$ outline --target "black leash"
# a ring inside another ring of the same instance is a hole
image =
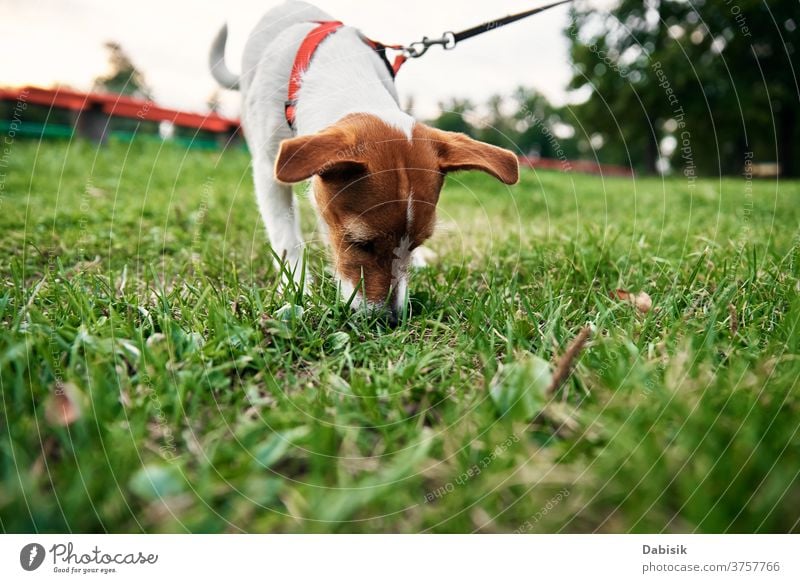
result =
[[[440,45],[446,50],[452,50],[459,42],[504,26],[555,7],[573,1],[571,0],[561,0],[554,3],[502,18],[484,23],[457,33],[449,31],[444,33],[440,38],[432,39],[426,37],[403,48],[403,53],[406,58],[417,58],[425,54],[432,45]]]

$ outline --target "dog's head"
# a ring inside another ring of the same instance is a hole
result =
[[[346,299],[357,291],[352,306],[388,307],[392,319],[406,306],[407,275],[411,252],[433,234],[436,218],[436,207],[446,172],[473,169],[485,171],[508,185],[515,183],[519,175],[517,157],[509,151],[474,140],[462,134],[438,130],[420,123],[415,124],[410,138],[401,130],[372,115],[360,114],[348,116],[317,134],[301,136],[283,141],[276,159],[275,176],[280,182],[293,183],[314,177],[314,194],[319,212],[328,228],[336,275]]]

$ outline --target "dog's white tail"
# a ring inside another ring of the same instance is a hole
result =
[[[212,44],[209,56],[209,63],[211,74],[218,83],[225,88],[235,90],[239,89],[239,77],[230,71],[225,64],[224,56],[227,37],[227,23],[219,31]]]

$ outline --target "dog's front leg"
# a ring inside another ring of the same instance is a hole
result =
[[[277,264],[282,274],[282,283],[287,283],[290,276],[297,284],[304,279],[302,263],[304,246],[301,235],[298,209],[295,203],[291,186],[277,182],[273,176],[273,160],[262,159],[254,161],[254,180],[258,204],[273,251],[282,262]]]

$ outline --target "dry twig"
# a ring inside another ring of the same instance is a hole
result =
[[[564,354],[559,358],[554,371],[551,383],[547,390],[548,395],[554,394],[564,383],[569,377],[576,359],[583,349],[591,331],[590,326],[584,326],[570,344]]]
[[[732,338],[736,337],[739,327],[739,321],[736,309],[734,305],[731,302],[728,306],[728,308],[730,319],[730,333]]]

